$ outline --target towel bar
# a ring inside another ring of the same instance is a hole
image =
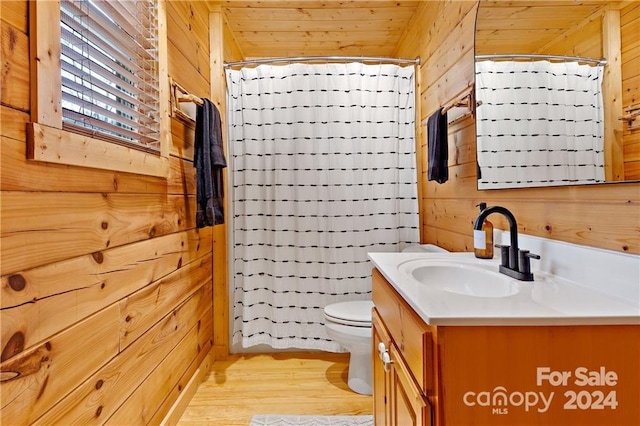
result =
[[[189,93],[186,89],[176,82],[170,77],[171,109],[171,115],[189,123],[195,123],[195,110],[184,110],[180,108],[180,104],[188,102],[198,105],[203,105],[203,100],[199,97]]]

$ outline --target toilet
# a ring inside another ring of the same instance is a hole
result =
[[[350,360],[348,374],[348,387],[358,394],[372,395],[372,326],[371,322],[373,302],[369,301],[352,301],[340,302],[328,305],[324,308],[325,328],[328,336],[350,352]],[[405,248],[402,252],[447,252],[447,250],[431,244],[419,245],[415,244]]]
[[[340,302],[328,305],[324,308],[325,326],[327,335],[350,352],[350,359],[348,371],[348,387],[358,394],[372,395],[372,326],[371,322],[373,302],[368,300],[366,301],[352,301]]]

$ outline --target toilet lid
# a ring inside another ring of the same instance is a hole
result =
[[[353,301],[341,302],[328,305],[324,308],[324,315],[330,321],[342,324],[360,326],[371,326],[371,313],[373,306],[373,302],[369,300],[370,301]]]

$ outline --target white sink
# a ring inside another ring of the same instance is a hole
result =
[[[616,255],[617,260],[612,261],[617,267],[602,273],[599,255],[607,259],[613,258],[600,250],[592,256],[580,256],[572,258],[575,265],[567,265],[563,254],[568,250],[565,242],[553,248],[553,257],[548,254],[550,242],[545,242],[545,247],[537,246],[529,241],[527,245],[539,253],[547,253],[547,270],[535,269],[533,282],[518,281],[498,272],[499,259],[486,260],[478,259],[471,253],[368,253],[374,266],[425,322],[431,325],[466,326],[520,325],[529,326],[629,324],[640,325],[640,258],[635,255]],[[566,268],[573,270],[570,281],[566,276]],[[545,266],[544,262],[538,262],[535,266]],[[608,293],[609,285],[613,289]]]
[[[485,265],[481,265],[470,262],[450,261],[434,259],[417,259],[399,264],[399,269],[421,283],[434,289],[466,296],[493,298],[509,297],[519,292],[522,284],[515,280],[494,270],[488,269]]]

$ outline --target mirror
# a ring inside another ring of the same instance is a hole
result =
[[[640,118],[626,121],[618,119],[638,105],[637,82],[640,66],[640,49],[634,35],[640,19],[640,6],[628,2],[599,0],[585,2],[547,1],[543,2],[529,1],[507,2],[482,0],[478,7],[475,38],[476,70],[476,130],[478,173],[478,189],[490,189],[591,184],[640,180]],[[579,76],[579,82],[571,83],[569,76]],[[596,65],[601,58],[606,59],[606,65]],[[574,95],[589,92],[587,98]],[[567,57],[583,59],[579,61],[563,59]]]

